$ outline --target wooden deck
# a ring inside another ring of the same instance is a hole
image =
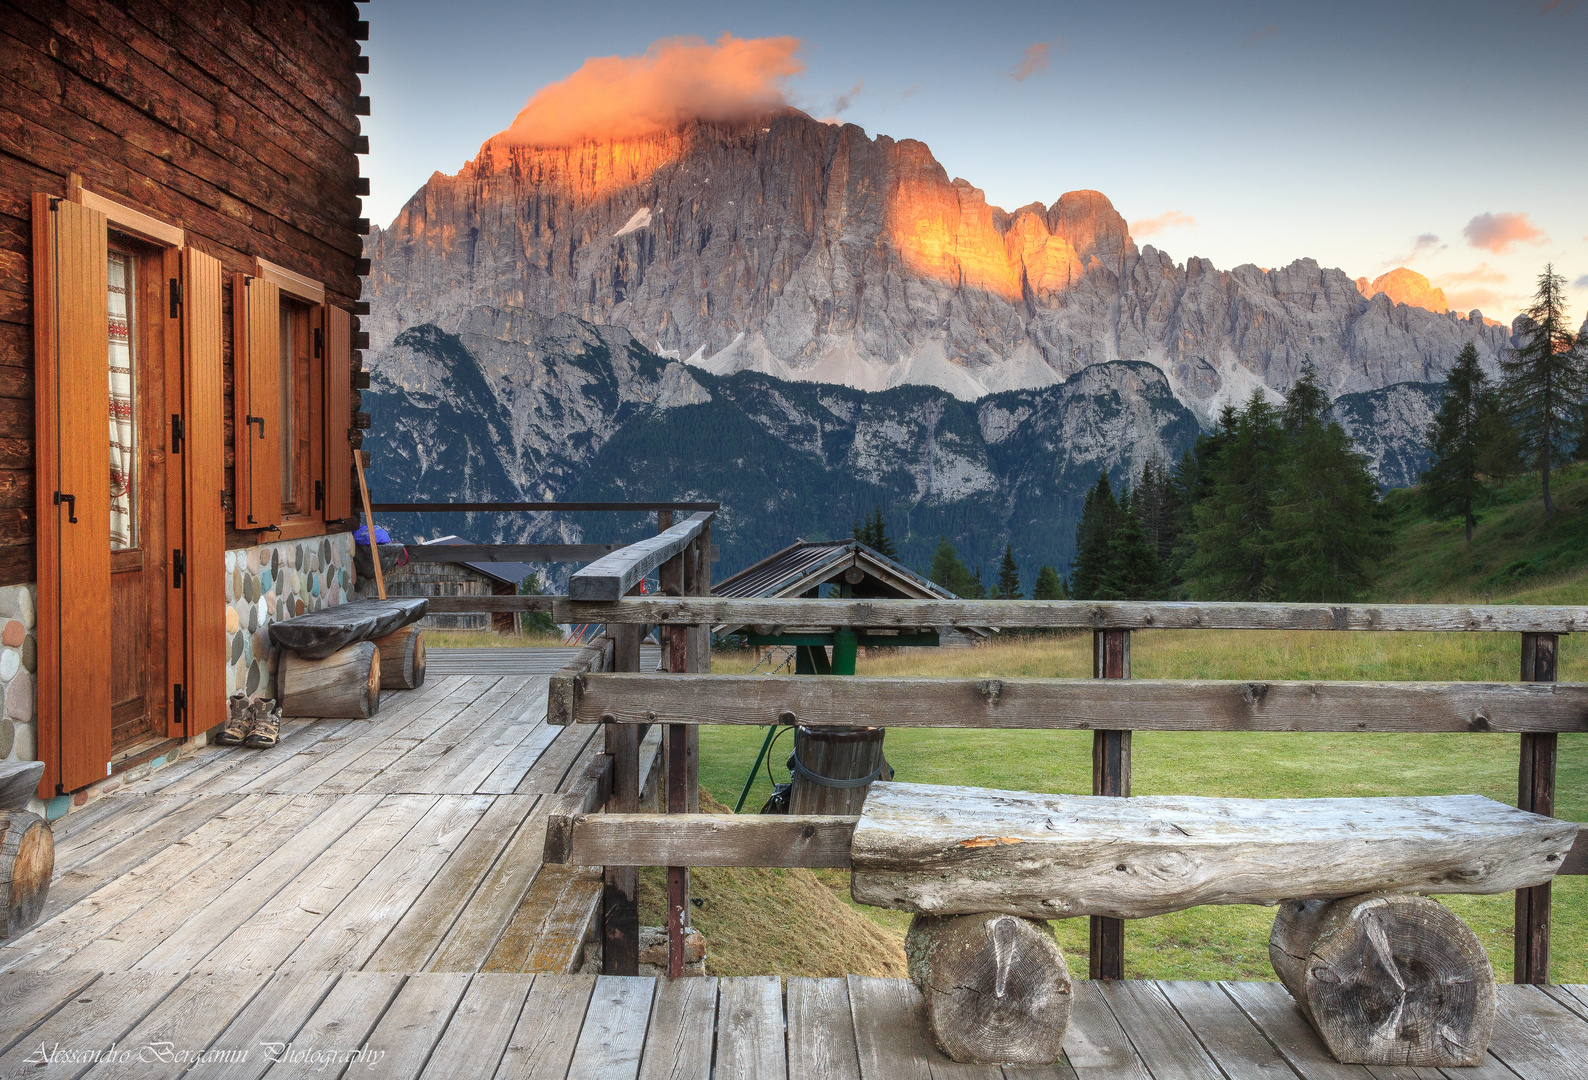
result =
[[[1136,1080],[1461,1080],[1579,1080],[1588,1075],[1588,988],[1501,987],[1501,1018],[1487,1065],[1471,1070],[1366,1069],[1333,1063],[1277,983],[1079,983],[1065,1065],[1023,1069],[953,1065],[930,1046],[915,988],[903,980],[746,978],[663,980],[578,975],[596,914],[601,878],[593,870],[540,865],[548,798],[567,787],[596,748],[596,728],[545,725],[546,677],[513,669],[450,673],[445,663],[419,691],[388,695],[374,721],[290,721],[276,750],[210,747],[57,822],[57,870],[45,916],[32,931],[0,948],[0,1077],[279,1077],[684,1078],[1124,1078]],[[534,662],[561,660],[561,650],[535,650]]]

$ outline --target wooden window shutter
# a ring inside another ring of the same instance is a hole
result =
[[[193,737],[226,719],[225,684],[228,645],[225,625],[224,392],[223,359],[222,266],[217,259],[188,247],[182,251],[183,303],[182,347],[184,435],[182,462],[185,496],[183,587],[187,633],[181,677],[186,701],[185,734]]]
[[[324,517],[328,521],[352,517],[352,454],[349,436],[351,421],[351,319],[348,311],[327,305],[324,309],[324,364],[323,451]]]
[[[238,274],[233,276],[234,348],[234,373],[235,527],[240,530],[259,529],[280,525],[281,517],[280,295],[278,285],[262,278]]]
[[[110,594],[109,348],[107,216],[101,212],[38,193],[33,206],[38,603],[38,755],[47,764],[39,795],[53,797],[57,784],[70,791],[107,776],[111,754],[110,690],[111,624],[105,601]]]

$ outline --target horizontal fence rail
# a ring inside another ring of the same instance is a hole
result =
[[[566,598],[546,595],[462,595],[442,597],[428,597],[427,614],[546,612],[553,611],[555,602]]]
[[[598,544],[413,544],[406,547],[408,562],[421,563],[499,562],[516,563],[561,562],[587,562],[597,560],[624,547],[615,543]]]
[[[700,512],[652,537],[627,546],[604,557],[574,573],[569,581],[569,599],[583,601],[616,601],[658,567],[683,553],[708,527],[713,517],[712,512]]]
[[[741,675],[688,676],[616,673],[556,675],[548,723],[662,723],[1023,729],[1320,732],[1588,732],[1588,684],[1558,683],[1215,681],[1169,680],[910,678]]]
[[[470,502],[372,503],[371,512],[393,513],[446,512],[550,512],[559,511],[582,512],[623,511],[717,511],[721,505],[716,502]]]
[[[1354,605],[1169,602],[1020,601],[970,600],[737,599],[710,597],[658,597],[604,598],[571,589],[567,609],[558,608],[558,622],[625,624],[745,625],[768,628],[826,626],[895,628],[962,627],[997,627],[1007,629],[1180,629],[1474,632],[1513,632],[1565,634],[1588,628],[1588,606],[1440,605]],[[644,541],[615,554],[612,559],[652,541]]]

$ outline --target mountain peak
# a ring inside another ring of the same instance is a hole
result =
[[[1382,292],[1394,303],[1422,308],[1437,313],[1443,313],[1450,310],[1443,290],[1432,286],[1427,277],[1402,265],[1382,275],[1370,282],[1364,277],[1357,279],[1358,288],[1368,299]]]

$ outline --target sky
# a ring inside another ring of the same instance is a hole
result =
[[[1044,3],[863,0],[764,3],[714,0],[602,4],[381,0],[360,8],[371,24],[365,92],[371,96],[368,217],[386,225],[434,171],[454,173],[543,90],[542,102],[591,58],[638,57],[659,40],[692,36],[711,43],[728,33],[783,67],[768,77],[787,102],[815,116],[926,143],[951,176],[964,177],[1006,210],[1082,188],[1101,190],[1130,223],[1138,245],[1152,244],[1178,261],[1203,256],[1219,267],[1284,265],[1302,256],[1368,279],[1405,264],[1445,290],[1454,308],[1510,320],[1526,303],[1546,261],[1567,277],[1574,326],[1588,305],[1588,0],[1257,3],[1176,2]],[[762,48],[757,39],[796,38],[788,49]]]

